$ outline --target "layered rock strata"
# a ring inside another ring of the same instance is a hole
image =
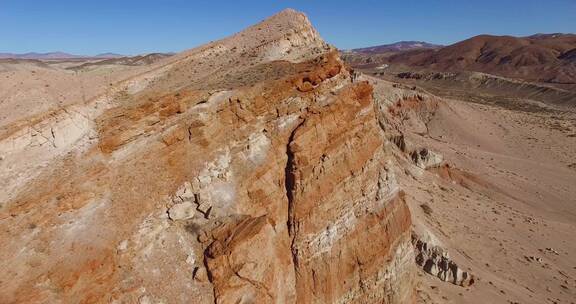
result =
[[[2,202],[0,239],[5,242],[0,254],[3,274],[0,296],[7,303],[185,302],[204,303],[410,303],[413,299],[414,277],[414,255],[410,241],[410,214],[395,178],[395,169],[388,160],[391,156],[375,113],[370,84],[353,80],[337,54],[320,39],[303,14],[288,10],[231,37],[170,58],[148,75],[141,75],[136,90],[122,89],[107,100],[106,106],[85,117],[90,130],[76,136],[63,148],[47,144],[40,147],[53,154],[38,164],[35,177],[10,184],[19,189]]]

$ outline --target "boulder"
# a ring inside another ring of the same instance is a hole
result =
[[[423,169],[427,169],[437,167],[441,165],[443,161],[443,157],[441,154],[432,151],[426,148],[422,148],[411,152],[410,156],[414,163],[419,167]]]
[[[173,205],[168,211],[169,218],[176,221],[179,220],[187,220],[193,218],[196,210],[196,206],[195,205],[192,201],[188,200],[178,204]]]

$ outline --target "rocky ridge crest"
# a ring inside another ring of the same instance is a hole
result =
[[[0,178],[14,190],[2,197],[0,238],[6,243],[0,251],[1,267],[7,271],[0,296],[8,302],[81,302],[310,303],[406,303],[413,300],[414,280],[414,256],[410,235],[410,213],[395,177],[394,156],[379,121],[370,83],[356,80],[331,47],[324,43],[303,14],[288,10],[233,36],[160,61],[148,72],[116,85],[113,93],[64,109],[56,115],[41,116],[29,125],[18,125],[0,140],[1,166],[13,166]],[[32,140],[38,136],[45,139],[36,145]],[[36,130],[40,135],[32,136],[25,130]],[[29,171],[35,174],[18,178]]]

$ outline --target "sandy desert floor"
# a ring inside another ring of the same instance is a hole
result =
[[[425,225],[450,252],[451,258],[478,277],[475,284],[465,288],[442,282],[424,272],[420,273],[421,283],[417,291],[420,303],[575,303],[576,295],[576,174],[576,114],[568,112],[524,112],[455,100],[444,100],[427,125],[427,134],[409,134],[408,139],[443,155],[448,167],[425,171],[422,175],[405,174],[402,181],[416,225]]]

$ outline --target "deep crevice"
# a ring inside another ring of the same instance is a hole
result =
[[[305,120],[304,118],[292,131],[288,139],[286,150],[287,160],[285,168],[285,188],[288,205],[288,216],[287,225],[289,237],[291,238],[291,253],[295,274],[296,276],[298,261],[297,254],[297,249],[295,245],[296,225],[294,215],[294,201],[295,179],[295,173],[294,152],[291,148],[291,143],[293,142],[296,131],[304,124]]]

